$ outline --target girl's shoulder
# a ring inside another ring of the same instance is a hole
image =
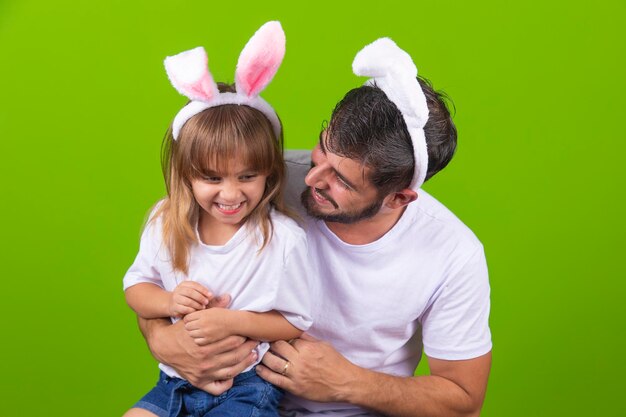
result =
[[[286,238],[299,239],[306,239],[306,235],[304,231],[298,224],[295,220],[288,216],[280,212],[273,208],[270,213],[270,217],[272,221],[273,231],[274,235]]]

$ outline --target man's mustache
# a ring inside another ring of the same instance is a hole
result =
[[[315,192],[316,192],[331,203],[335,209],[338,209],[338,204],[329,196],[324,191],[317,188],[314,188]]]

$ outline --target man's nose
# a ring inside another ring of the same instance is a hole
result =
[[[329,171],[328,170],[329,167],[323,163],[316,165],[310,169],[305,178],[305,182],[308,186],[320,189],[324,189],[328,187],[328,183],[326,180]]]

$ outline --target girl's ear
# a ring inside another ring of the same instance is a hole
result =
[[[199,47],[183,52],[171,57],[167,57],[164,62],[167,74],[172,84],[177,91],[191,100],[206,102],[216,96],[219,92],[217,86],[212,77],[208,69],[208,58],[204,48]]]
[[[235,80],[237,93],[246,95],[250,97],[258,96],[261,91],[266,87],[273,78],[282,62],[285,52],[285,35],[279,22],[277,21],[271,21],[264,24],[252,37],[248,42],[240,54],[235,75]]]

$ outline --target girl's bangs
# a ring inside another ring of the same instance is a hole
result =
[[[224,173],[228,172],[234,160],[242,164],[247,168],[258,172],[267,173],[271,172],[275,157],[274,136],[269,123],[259,111],[242,106],[237,106],[245,112],[254,111],[263,119],[259,121],[256,117],[251,118],[249,113],[244,117],[232,117],[232,111],[227,114],[231,116],[228,121],[221,117],[213,123],[202,123],[196,131],[190,145],[187,166],[192,168],[187,177],[196,178],[212,172]]]

